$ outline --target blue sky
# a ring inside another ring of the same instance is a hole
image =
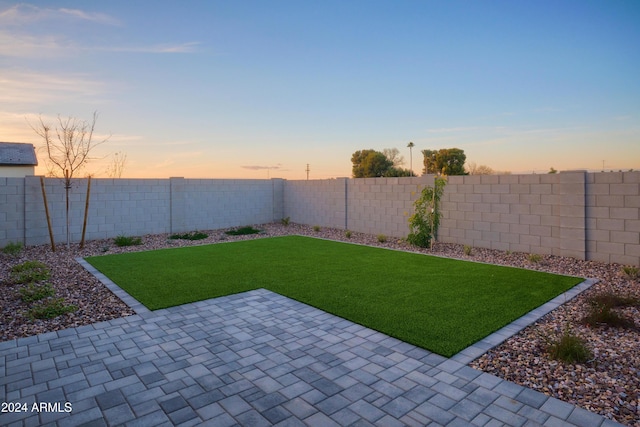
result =
[[[17,3],[0,0],[0,141],[41,143],[28,124],[39,117],[52,122],[58,114],[86,119],[98,110],[97,136],[112,135],[96,152],[99,158],[87,169],[102,177],[113,152],[128,155],[124,177],[283,178],[304,180],[306,165],[310,163],[310,179],[351,176],[351,153],[361,149],[399,148],[409,168],[408,141],[414,141],[413,170],[421,172],[423,149],[462,148],[468,161],[515,173],[547,172],[549,168],[602,170],[640,168],[640,4],[637,0],[567,1],[184,1],[44,1]]]

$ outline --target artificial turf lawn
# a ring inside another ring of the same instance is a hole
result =
[[[281,294],[442,355],[449,357],[582,281],[580,278],[450,259],[298,236],[287,236],[208,245],[91,257],[87,261],[151,310],[262,288]]]

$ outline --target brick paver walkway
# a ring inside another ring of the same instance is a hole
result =
[[[259,290],[151,312],[139,307],[139,314],[101,323],[0,343],[0,401],[27,405],[26,412],[0,413],[0,426],[39,425],[78,426],[122,425],[151,427],[160,425],[263,426],[401,426],[534,425],[557,426],[610,426],[619,425],[591,412],[471,368],[455,358],[448,359],[266,290]],[[51,404],[40,413],[33,408],[34,402]]]

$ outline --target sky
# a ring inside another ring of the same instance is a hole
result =
[[[640,2],[636,0],[519,0],[437,1],[313,0],[233,1],[34,1],[22,3],[0,0],[0,141],[32,143],[40,148],[43,142],[31,127],[41,120],[54,126],[58,116],[90,120],[94,111],[98,112],[94,141],[109,140],[95,149],[85,172],[105,178],[115,153],[127,156],[122,178],[263,178],[307,179],[320,179],[351,176],[351,156],[356,150],[397,148],[404,157],[404,166],[421,173],[423,149],[461,148],[468,162],[514,173],[545,173],[552,167],[558,170],[640,170]],[[44,152],[39,152],[40,165],[35,173],[44,174]]]

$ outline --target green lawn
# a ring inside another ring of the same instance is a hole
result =
[[[151,310],[262,288],[278,293],[448,357],[456,353],[575,285],[583,279],[519,269],[482,264],[298,236],[288,236],[210,245],[91,257],[86,260]]]

